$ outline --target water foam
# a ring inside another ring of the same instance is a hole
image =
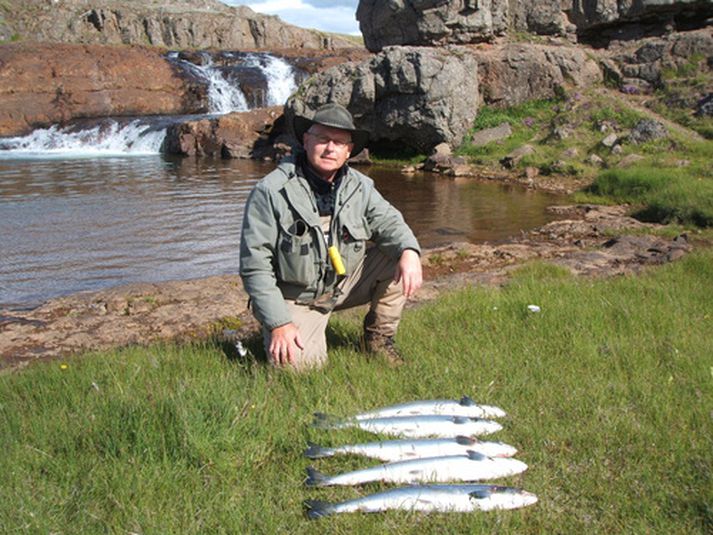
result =
[[[38,129],[26,136],[0,139],[0,158],[35,157],[83,157],[137,155],[159,155],[166,135],[166,128],[154,128],[139,119],[125,124],[109,119],[88,129],[79,129],[75,126],[69,127],[62,127],[55,125],[45,129]]]

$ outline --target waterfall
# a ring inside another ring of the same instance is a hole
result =
[[[247,111],[249,107],[246,99],[239,85],[230,81],[222,70],[216,66],[212,56],[206,52],[199,53],[201,64],[197,64],[181,58],[178,53],[174,52],[168,54],[168,58],[187,71],[205,82],[208,88],[208,100],[209,114],[224,114],[236,111]]]
[[[283,105],[292,93],[296,90],[297,86],[295,78],[295,73],[291,65],[286,60],[268,54],[260,53],[252,53],[247,55],[246,62],[247,65],[260,69],[267,82],[267,92],[266,101],[264,105],[268,106]]]
[[[207,52],[197,52],[195,58],[200,64],[185,59],[177,52],[170,52],[167,58],[191,76],[206,84],[210,114],[224,114],[237,111],[246,111],[252,108],[284,104],[288,98],[297,87],[296,72],[286,60],[264,53],[223,52],[213,56]],[[167,123],[175,122],[169,117],[154,117],[130,121],[110,119],[94,121],[88,127],[86,121],[63,127],[56,125],[48,128],[35,130],[27,136],[7,138],[0,138],[0,158],[49,157],[70,157],[160,154],[165,137]],[[249,91],[250,99],[245,96],[241,84]]]
[[[91,156],[140,155],[159,154],[166,134],[166,128],[156,128],[138,119],[122,125],[115,120],[108,119],[92,127],[82,129],[77,126],[61,127],[55,125],[46,129],[38,129],[26,136],[0,139],[0,157],[45,156],[69,156],[74,157]]]
[[[214,56],[207,52],[198,53],[199,63],[185,59],[177,52],[170,52],[167,58],[191,75],[206,83],[208,90],[208,106],[210,114],[223,114],[248,110],[257,107],[282,105],[297,88],[296,74],[293,68],[286,60],[264,53],[223,52]],[[246,84],[253,90],[249,99],[240,84]]]

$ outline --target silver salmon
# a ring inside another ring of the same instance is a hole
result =
[[[354,419],[365,419],[385,417],[436,414],[482,418],[497,418],[506,416],[506,412],[496,406],[480,405],[466,395],[459,400],[419,400],[390,406],[358,414]]]
[[[331,503],[315,500],[306,500],[305,505],[307,515],[311,520],[338,513],[359,512],[371,513],[389,510],[398,510],[427,512],[457,512],[488,511],[498,509],[512,509],[535,504],[538,499],[536,495],[521,489],[491,485],[427,485],[396,488],[338,503]]]
[[[312,467],[307,468],[308,477],[305,483],[309,486],[345,486],[358,485],[370,482],[379,481],[394,483],[442,482],[459,481],[480,481],[500,478],[520,473],[527,469],[527,464],[512,458],[491,458],[471,451],[466,455],[459,455],[413,459],[389,463],[332,476],[322,474]]]
[[[324,447],[310,443],[304,453],[306,457],[314,459],[346,454],[352,454],[387,461],[396,461],[417,458],[453,455],[465,455],[470,450],[491,457],[513,457],[517,452],[516,448],[502,442],[492,442],[480,441],[472,437],[460,436],[452,438],[418,439],[402,439],[346,445],[331,447]]]
[[[489,420],[459,416],[435,415],[404,416],[364,419],[360,420],[339,418],[321,413],[315,413],[313,427],[335,429],[357,427],[370,432],[399,437],[408,438],[442,437],[449,438],[460,436],[475,436],[484,435],[496,432],[503,428],[499,423]]]

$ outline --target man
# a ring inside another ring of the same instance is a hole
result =
[[[403,361],[392,342],[406,301],[421,286],[422,278],[419,244],[399,212],[377,192],[371,179],[346,165],[347,160],[361,151],[368,141],[368,132],[355,128],[351,114],[342,106],[332,103],[319,108],[312,119],[296,116],[294,131],[303,148],[284,161],[254,187],[246,204],[240,245],[240,273],[254,313],[262,325],[266,352],[272,364],[300,369],[324,365],[327,358],[325,330],[331,311],[370,303],[364,322],[365,345],[368,351],[382,356],[395,366]],[[376,244],[367,248],[367,240]]]

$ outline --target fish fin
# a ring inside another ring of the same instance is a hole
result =
[[[320,472],[310,465],[307,469],[308,478],[304,481],[307,486],[325,486],[327,479],[328,479],[326,475]]]
[[[472,406],[476,405],[475,401],[473,399],[466,395],[465,395],[460,399],[459,404],[463,406]]]
[[[472,460],[479,461],[484,460],[489,458],[485,455],[472,450],[467,450],[467,456]]]
[[[313,459],[328,457],[335,455],[329,448],[325,448],[317,444],[308,441],[308,447],[304,452],[304,456]]]
[[[491,492],[489,488],[481,488],[483,489],[478,489],[471,492],[469,494],[470,497],[476,499],[484,499],[488,498],[491,494]]]
[[[332,428],[344,422],[342,419],[333,415],[331,415],[319,412],[314,412],[313,427],[320,428]]]
[[[472,437],[465,436],[461,435],[455,437],[456,442],[457,444],[466,446],[471,445],[478,443],[478,440]]]
[[[463,416],[454,416],[452,421],[456,424],[466,424],[470,422],[471,418]]]
[[[305,501],[304,504],[306,510],[306,514],[309,519],[317,519],[334,513],[333,504],[325,501],[319,500],[315,500],[311,499]]]

